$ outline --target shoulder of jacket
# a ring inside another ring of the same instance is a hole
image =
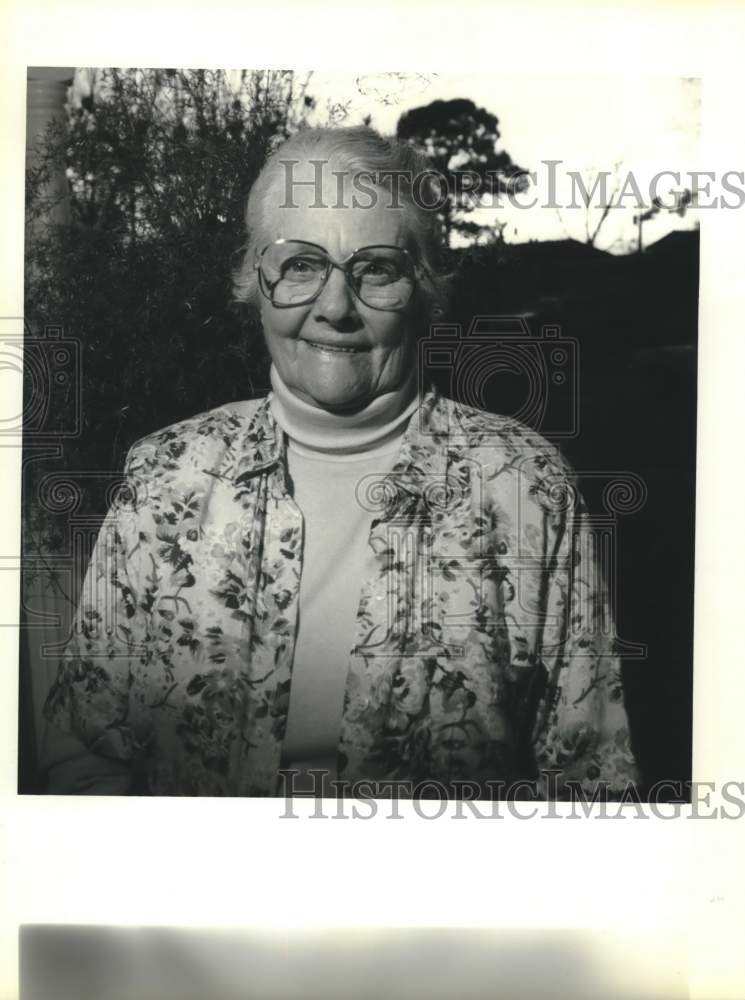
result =
[[[126,458],[125,472],[139,476],[156,475],[160,472],[180,468],[186,468],[198,462],[200,466],[218,463],[236,438],[245,432],[264,398],[259,398],[220,406],[166,426],[139,439],[130,448]]]
[[[468,451],[485,464],[519,463],[539,476],[552,475],[563,475],[571,479],[574,473],[559,447],[551,442],[539,432],[513,417],[487,411],[442,397],[442,402],[449,410],[449,439],[450,447],[461,445],[464,451]]]

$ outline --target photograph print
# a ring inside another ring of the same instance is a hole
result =
[[[38,67],[27,70],[25,316],[7,324],[2,349],[23,368],[23,496],[18,788],[22,794],[81,795],[687,801],[691,753],[699,219],[705,196],[733,208],[745,195],[726,174],[703,191],[698,166],[700,90],[698,79],[303,72],[289,70]]]

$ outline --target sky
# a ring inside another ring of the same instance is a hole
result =
[[[700,118],[700,80],[676,77],[605,77],[581,75],[551,76],[406,74],[353,75],[313,73],[307,90],[318,100],[317,117],[328,115],[329,106],[345,105],[345,121],[351,125],[370,113],[373,126],[384,132],[394,132],[401,113],[437,99],[469,98],[499,118],[500,146],[523,168],[536,171],[538,205],[528,209],[505,205],[498,211],[490,209],[471,216],[483,224],[505,223],[504,238],[510,242],[567,238],[585,239],[587,221],[593,230],[602,209],[568,208],[540,207],[547,200],[548,160],[563,161],[556,169],[560,182],[571,169],[580,173],[589,191],[597,171],[610,171],[606,187],[609,193],[632,172],[646,197],[652,175],[665,169],[682,173],[680,187],[672,180],[660,180],[658,194],[669,202],[668,191],[685,187],[685,173],[702,168],[699,162]],[[602,226],[595,245],[613,252],[626,252],[636,247],[637,235],[632,197],[628,197],[623,208],[611,210]],[[644,245],[650,244],[673,229],[692,228],[697,224],[697,213],[690,209],[683,217],[665,211],[644,224]],[[573,202],[568,186],[557,201],[566,206]]]
[[[506,150],[514,162],[537,176],[524,202],[538,201],[530,208],[503,200],[500,206],[476,210],[468,218],[488,227],[487,236],[501,226],[506,242],[575,238],[584,241],[600,222],[602,208],[597,197],[588,210],[568,174],[573,170],[590,192],[599,172],[607,171],[606,192],[612,201],[632,174],[648,204],[650,179],[661,171],[679,172],[682,183],[662,179],[656,192],[670,205],[670,191],[684,189],[689,171],[703,168],[699,162],[700,120],[700,80],[677,77],[558,75],[391,73],[357,75],[296,69],[299,79],[309,78],[307,93],[317,99],[310,123],[356,124],[369,115],[373,126],[383,133],[394,133],[398,119],[405,111],[438,99],[468,98],[498,117],[500,134],[498,148]],[[635,199],[631,188],[621,207],[606,213],[594,245],[614,253],[628,253],[638,248]],[[674,229],[691,229],[698,225],[698,212],[692,208],[681,215],[663,210],[643,225],[643,243],[647,247]],[[558,205],[547,206],[550,169],[554,170]],[[77,96],[85,89],[85,71],[78,71]],[[547,161],[560,161],[554,168],[547,167]],[[229,79],[240,70],[226,71]]]

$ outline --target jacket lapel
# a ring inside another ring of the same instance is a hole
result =
[[[237,561],[245,599],[238,608],[223,610],[222,633],[234,636],[244,654],[238,665],[246,688],[230,763],[232,795],[262,795],[275,793],[289,699],[291,668],[296,627],[302,541],[302,518],[288,491],[284,440],[272,417],[267,399],[258,406],[236,447],[230,450],[217,474],[231,489],[233,507],[239,522]]]

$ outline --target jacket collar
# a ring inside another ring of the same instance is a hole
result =
[[[420,398],[420,404],[408,424],[397,459],[390,475],[407,493],[421,495],[433,480],[443,482],[447,472],[450,403],[432,386]],[[278,475],[272,477],[271,493],[283,495],[287,494],[287,465],[284,435],[272,416],[269,399],[265,397],[250,418],[245,431],[241,436],[234,459],[231,463],[233,482],[236,488],[244,487],[250,480],[263,473],[277,471]]]

